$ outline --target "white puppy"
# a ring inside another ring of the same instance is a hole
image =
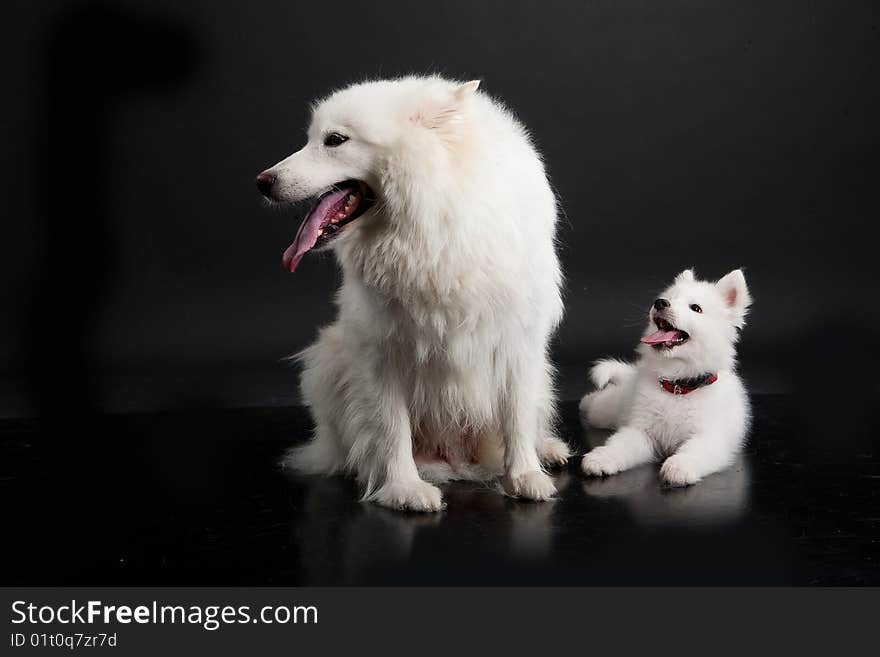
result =
[[[686,270],[677,276],[674,283],[654,303],[649,313],[649,323],[638,349],[641,358],[634,365],[615,360],[601,360],[591,369],[591,377],[598,390],[585,396],[580,403],[582,418],[594,426],[618,429],[604,445],[591,450],[581,462],[587,475],[612,475],[639,465],[664,459],[660,473],[663,481],[670,486],[688,485],[731,464],[744,441],[750,420],[750,409],[747,394],[735,370],[735,345],[750,303],[750,297],[742,270],[732,271],[716,283],[695,280],[692,270]]]
[[[287,464],[301,473],[351,473],[363,484],[365,499],[396,508],[426,511],[442,509],[441,490],[423,479],[489,479],[502,476],[509,494],[535,500],[550,499],[556,488],[542,466],[565,461],[569,451],[553,434],[554,394],[547,344],[562,315],[560,268],[554,246],[557,205],[540,158],[522,125],[501,105],[477,90],[479,82],[455,82],[436,77],[407,77],[402,79],[367,82],[342,89],[316,105],[306,146],[261,174],[256,181],[265,196],[280,203],[315,199],[283,261],[292,272],[310,248],[332,248],[343,270],[343,283],[337,295],[338,316],[298,358],[304,366],[300,389],[317,425],[313,441],[289,453]]]

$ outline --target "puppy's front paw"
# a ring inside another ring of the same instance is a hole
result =
[[[678,487],[691,485],[700,481],[701,477],[692,463],[690,463],[688,458],[679,454],[668,457],[660,468],[660,476],[663,483],[668,486]]]
[[[536,470],[514,476],[508,475],[505,481],[505,487],[510,495],[526,499],[537,501],[545,501],[550,499],[556,494],[556,488],[550,476],[543,472]]]
[[[409,482],[395,482],[384,485],[369,500],[393,509],[423,512],[431,512],[443,510],[442,494],[438,487],[421,480]]]
[[[553,437],[548,437],[543,440],[539,446],[538,453],[540,459],[543,465],[548,466],[561,466],[566,464],[571,454],[570,450],[567,444],[559,438]]]
[[[617,474],[621,468],[614,458],[603,445],[594,449],[584,456],[581,464],[584,473],[590,476],[605,476]]]

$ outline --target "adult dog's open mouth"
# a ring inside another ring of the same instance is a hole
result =
[[[283,256],[283,265],[290,273],[295,270],[306,252],[316,247],[324,246],[340,234],[344,227],[365,213],[375,203],[375,196],[369,186],[363,182],[355,180],[347,180],[333,185],[331,189],[317,197],[302,222],[293,243],[288,247]]]
[[[647,336],[640,338],[642,343],[650,345],[656,349],[671,349],[684,343],[688,340],[690,336],[687,332],[680,330],[675,327],[667,320],[661,317],[655,317],[654,322],[658,329],[657,331]]]

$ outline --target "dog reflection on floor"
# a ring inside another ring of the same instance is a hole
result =
[[[651,527],[666,526],[700,526],[728,524],[740,517],[747,506],[749,477],[747,455],[740,454],[727,470],[707,476],[700,485],[683,488],[662,488],[656,467],[651,464],[625,471],[610,477],[588,479],[583,482],[583,490],[589,496],[596,498],[618,498],[624,501],[638,524]],[[587,446],[591,449],[603,444],[610,435],[611,431],[589,428],[585,430]]]
[[[327,585],[394,580],[396,574],[402,574],[414,550],[419,548],[421,556],[431,558],[431,553],[438,552],[438,569],[457,562],[464,568],[479,571],[483,559],[498,560],[533,566],[550,557],[556,531],[555,521],[558,501],[540,504],[512,499],[487,486],[460,484],[448,487],[444,493],[450,504],[445,512],[438,514],[406,514],[376,506],[357,502],[352,481],[341,477],[325,478],[312,477],[298,480],[307,482],[304,505],[292,524],[293,537],[301,552],[303,565],[303,585]],[[562,491],[574,480],[570,474],[560,473],[553,478],[558,490]],[[461,535],[472,535],[472,539],[464,546],[460,540]],[[424,576],[432,582],[436,576],[429,573]]]

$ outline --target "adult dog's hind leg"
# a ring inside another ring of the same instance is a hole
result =
[[[508,391],[503,410],[502,428],[505,448],[505,489],[514,496],[540,501],[550,499],[556,491],[553,481],[543,470],[537,447],[547,437],[548,403],[552,403],[552,390],[549,365],[541,354],[540,358],[530,361],[518,361],[509,374]]]
[[[331,326],[322,330],[317,341],[298,355],[297,360],[301,363],[300,390],[303,401],[309,409],[315,424],[314,437],[303,445],[292,448],[286,452],[283,462],[284,466],[297,473],[310,475],[317,474],[330,475],[342,470],[345,460],[341,438],[336,421],[338,415],[337,402],[342,397],[341,389],[344,385],[344,363],[341,349],[344,344],[339,327]]]
[[[557,436],[555,430],[555,404],[552,395],[553,390],[551,385],[547,385],[545,392],[539,399],[538,408],[539,431],[537,449],[540,461],[544,467],[558,467],[566,464],[571,455],[571,451],[567,443]]]
[[[544,437],[539,441],[538,450],[539,458],[542,464],[546,467],[562,466],[566,464],[571,455],[571,451],[568,445],[561,439],[553,435],[549,435]]]

